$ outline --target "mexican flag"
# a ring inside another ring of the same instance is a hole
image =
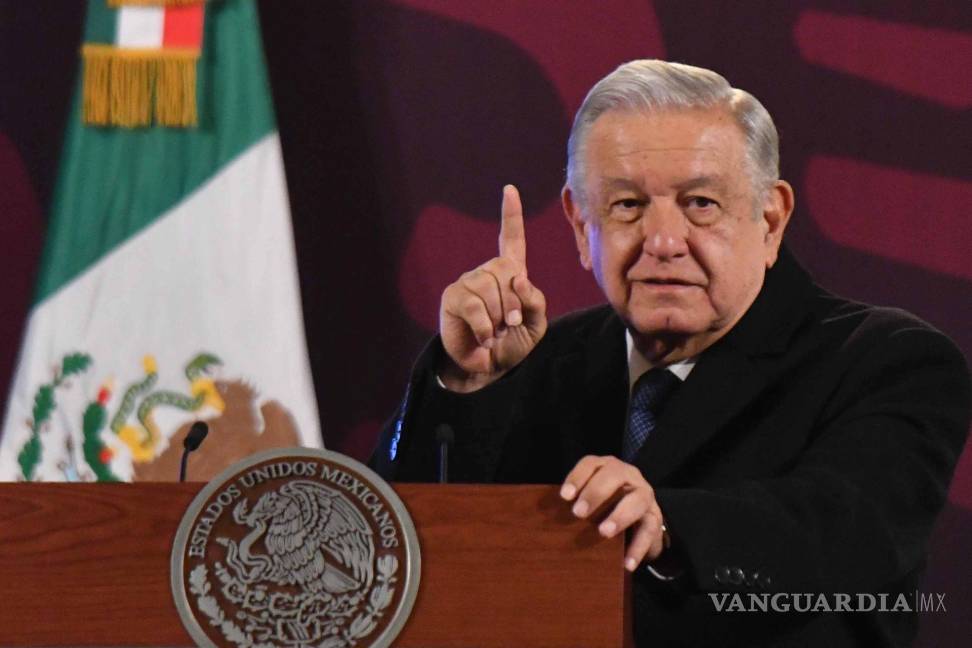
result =
[[[263,448],[321,444],[318,415],[307,356],[286,184],[253,0],[90,0],[81,70],[51,210],[36,291],[0,438],[0,480],[175,480],[184,436],[193,421],[208,421],[210,435],[189,460],[188,479],[205,480],[238,459]]]

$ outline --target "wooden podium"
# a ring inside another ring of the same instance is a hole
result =
[[[616,648],[627,643],[622,539],[602,540],[591,523],[574,519],[554,486],[444,485],[395,484],[395,488],[415,522],[421,544],[422,572],[418,597],[410,618],[394,645],[405,648],[470,647],[605,647]],[[192,641],[183,627],[169,589],[170,552],[179,521],[203,483],[146,483],[138,484],[0,484],[0,646],[192,646]]]

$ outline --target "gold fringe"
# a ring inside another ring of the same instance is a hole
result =
[[[109,84],[110,72],[110,58],[97,51],[89,51],[88,47],[84,47],[83,53],[82,114],[82,121],[89,124],[104,125],[109,124],[110,106]]]
[[[153,122],[165,126],[187,127],[197,124],[196,91],[196,66],[200,51],[192,49],[121,49],[106,45],[83,45],[82,52],[84,63],[83,74],[82,119],[84,123],[103,126],[111,125],[131,128],[149,126]]]
[[[128,5],[143,6],[187,5],[192,4],[202,4],[207,0],[107,0],[108,7],[115,8]]]
[[[196,59],[170,57],[160,61],[156,81],[156,93],[155,114],[157,123],[170,126],[188,126],[197,124],[196,94]]]

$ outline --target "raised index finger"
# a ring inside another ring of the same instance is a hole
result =
[[[525,230],[520,197],[517,188],[512,185],[506,185],[503,189],[501,228],[499,238],[499,256],[512,260],[525,269],[526,265],[526,253]]]

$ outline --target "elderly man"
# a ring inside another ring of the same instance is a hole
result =
[[[887,593],[890,603],[917,588],[934,519],[941,508],[969,426],[969,374],[962,356],[945,336],[908,313],[843,300],[816,286],[780,243],[794,204],[793,189],[778,176],[778,137],[771,117],[756,99],[709,70],[659,61],[634,61],[617,69],[591,89],[572,124],[563,205],[584,268],[591,270],[610,304],[564,317],[548,326],[543,293],[529,279],[522,212],[516,188],[504,187],[499,255],[460,277],[441,296],[440,333],[417,362],[402,409],[385,430],[371,463],[389,479],[421,481],[435,479],[435,427],[444,421],[456,428],[450,473],[460,481],[556,483],[575,516],[590,519],[604,537],[629,534],[624,567],[634,573],[634,626],[638,645],[898,646],[915,637],[916,614],[893,612],[802,611],[799,598],[776,598],[775,613],[719,613],[719,593],[826,593],[828,606],[843,611],[849,603],[836,594]]]

